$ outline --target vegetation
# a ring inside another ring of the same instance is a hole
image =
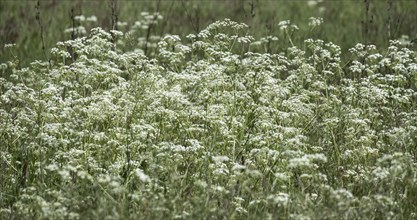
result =
[[[43,35],[45,47],[50,49],[59,41],[71,39],[71,33],[64,33],[64,30],[79,25],[79,21],[72,19],[76,16],[83,15],[87,17],[96,16],[97,22],[87,22],[83,24],[87,29],[98,26],[106,30],[113,29],[112,20],[116,19],[119,24],[116,28],[124,32],[137,21],[142,19],[141,12],[158,12],[164,16],[160,24],[150,28],[151,35],[162,36],[169,34],[184,36],[189,33],[197,34],[208,25],[218,20],[227,18],[250,25],[248,30],[254,37],[259,38],[271,35],[278,35],[280,31],[277,25],[280,21],[289,20],[299,25],[301,29],[306,29],[309,17],[321,17],[326,21],[321,27],[315,30],[314,35],[307,36],[333,42],[340,46],[343,52],[354,46],[359,42],[366,43],[371,43],[381,48],[387,48],[389,40],[400,39],[403,35],[411,40],[417,39],[417,2],[413,0],[349,0],[295,0],[174,0],[74,0],[70,1],[50,0],[27,0],[23,1],[5,0],[0,2],[0,63],[10,60],[12,56],[1,45],[16,43],[15,56],[19,57],[20,62],[25,66],[34,60],[45,59],[44,53],[49,54],[49,50],[42,51],[42,44],[41,35]],[[301,44],[307,38],[306,33],[293,43]],[[114,9],[116,17],[112,16],[112,2],[118,4]],[[277,45],[273,51],[280,50],[281,45]],[[365,2],[370,3],[367,8]]]
[[[46,57],[25,65],[18,55],[21,49],[18,45],[5,44],[8,59],[0,63],[0,219],[412,219],[417,218],[417,64],[417,55],[411,40],[391,40],[387,46],[376,47],[367,37],[367,43],[357,43],[347,51],[335,44],[320,37],[326,21],[320,18],[310,17],[300,26],[289,20],[279,21],[274,27],[275,32],[253,37],[247,24],[225,19],[213,22],[197,32],[179,35],[155,35],[151,27],[163,27],[164,19],[160,13],[141,12],[138,22],[107,31],[100,27],[90,28],[96,17],[73,15],[74,27],[64,30],[72,39],[56,43],[49,51],[49,33],[41,33],[41,56]],[[115,15],[109,23],[117,24]]]

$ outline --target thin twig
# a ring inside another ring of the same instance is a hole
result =
[[[184,2],[184,0],[181,0],[181,3],[184,10],[187,16],[187,17],[191,24],[196,34],[198,34],[199,31],[197,26],[196,26],[192,17],[189,13],[186,6]]]
[[[111,30],[117,30],[118,15],[117,13],[118,7],[117,9],[118,4],[117,6],[117,0],[110,0],[111,14]]]
[[[388,9],[387,7],[388,17],[387,27],[388,35],[388,40],[391,40],[392,39],[391,34],[391,26],[392,14],[393,0],[388,0]]]
[[[47,56],[46,52],[44,36],[44,29],[41,21],[40,12],[40,0],[38,0],[36,6],[35,5],[36,11],[36,17],[35,17],[39,26],[40,30],[40,34],[42,46],[42,50],[44,55],[45,60],[48,60],[50,66],[51,64],[51,63]]]
[[[151,33],[152,30],[154,26],[154,22],[157,18],[157,14],[158,15],[160,10],[161,0],[158,0],[157,4],[156,13],[153,18],[153,22],[151,22],[151,25],[150,23],[147,30],[145,46],[144,50],[144,54],[147,55],[148,50],[148,46]]]

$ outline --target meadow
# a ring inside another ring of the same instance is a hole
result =
[[[52,34],[42,23],[42,15],[52,12],[38,10],[35,21],[40,23],[30,48],[21,35],[13,42],[4,43],[0,66],[0,219],[298,219],[416,219],[417,212],[417,55],[413,41],[413,23],[394,33],[382,17],[380,37],[373,36],[376,21],[370,22],[378,5],[386,7],[390,2],[361,2],[365,24],[355,32],[330,34],[339,23],[317,16],[310,16],[299,22],[295,18],[278,20],[270,26],[263,24],[264,32],[254,26],[268,18],[266,13],[259,15],[260,6],[271,9],[272,1],[225,1],[221,4],[242,3],[245,11],[254,11],[244,22],[235,17],[206,20],[204,26],[179,27],[175,22],[183,22],[164,15],[163,5],[171,3],[171,14],[188,4],[200,5],[190,9],[188,21],[195,21],[193,9],[208,13],[213,1],[184,1],[182,5],[162,1],[159,10],[140,11],[135,22],[124,22],[129,10],[125,7],[138,2],[108,1],[109,23],[100,25],[101,18],[88,12],[71,16],[73,26],[57,28]],[[326,13],[335,5],[326,1],[278,1],[283,4],[293,4],[292,12],[317,6],[317,13]],[[414,2],[403,1],[392,5],[393,18]],[[355,12],[354,5],[360,3],[343,1],[334,4],[351,4],[345,11]],[[55,43],[56,34],[61,34],[67,38]],[[0,2],[10,8],[21,3]],[[413,21],[414,17],[407,14],[402,21]],[[97,4],[93,1],[84,4]]]

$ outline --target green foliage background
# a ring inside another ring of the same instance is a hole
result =
[[[152,30],[153,35],[175,34],[179,35],[198,32],[212,22],[226,18],[251,25],[249,31],[252,36],[257,37],[276,34],[279,30],[277,25],[279,21],[288,20],[302,28],[307,25],[309,17],[322,17],[325,21],[316,37],[340,45],[343,52],[357,43],[365,41],[364,30],[366,19],[366,9],[364,1],[358,0],[343,0],[317,1],[317,5],[309,6],[309,1],[299,0],[182,0],[118,0],[118,20],[131,25],[140,18],[140,13],[144,11],[152,12],[159,11],[164,17],[163,22]],[[37,1],[29,1],[1,0],[0,8],[0,63],[10,59],[12,55],[2,46],[7,43],[17,43],[17,48],[14,53],[22,63],[26,64],[36,59],[44,59],[39,25],[36,19],[37,12],[36,7]],[[71,34],[65,34],[64,30],[71,27],[72,23],[70,16],[72,8],[75,15],[97,16],[98,20],[96,25],[110,30],[111,22],[111,15],[110,2],[106,0],[75,0],[71,1],[47,0],[40,0],[40,20],[44,30],[45,48],[51,48],[56,42],[69,39]],[[407,0],[393,1],[392,8],[388,14],[389,1],[383,0],[370,0],[368,32],[368,41],[380,47],[388,46],[388,20],[391,15],[391,38],[395,39],[407,34],[411,40],[417,38],[417,0]]]

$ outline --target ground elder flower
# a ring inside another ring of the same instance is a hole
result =
[[[74,20],[81,21],[85,21],[85,19],[86,19],[84,15],[77,15],[79,16],[74,16]]]
[[[287,173],[283,173],[279,172],[277,173],[274,174],[274,175],[278,181],[279,180],[285,182],[289,180],[290,178],[290,177]]]
[[[151,180],[149,176],[144,173],[141,169],[136,169],[135,172],[136,177],[138,177],[140,181],[145,182],[143,183],[150,182],[150,180]]]
[[[211,33],[207,30],[202,30],[201,32],[197,34],[197,37],[200,38],[205,39],[209,37],[210,35],[211,37]]]
[[[310,154],[305,156],[312,161],[319,162],[327,162],[327,157],[323,154]]]
[[[180,42],[181,40],[179,36],[177,35],[167,35],[162,39],[169,44],[173,44],[177,42]]]
[[[91,22],[97,22],[97,17],[93,15],[91,16],[86,18],[86,21]]]
[[[232,166],[232,171],[238,171],[246,169],[246,166],[236,163],[235,163],[233,167]]]
[[[229,157],[225,156],[212,156],[212,160],[216,163],[221,163],[226,162],[230,160]]]
[[[291,24],[289,20],[283,20],[285,21],[280,21],[278,24],[279,28],[281,29],[279,30],[284,30],[288,29],[289,25]]]
[[[69,52],[62,50],[61,50],[57,48],[52,48],[51,50],[51,54],[55,55],[55,56],[63,59],[67,58],[71,58],[71,54]]]
[[[312,167],[312,164],[308,158],[304,156],[305,157],[297,158],[293,158],[289,160],[288,168],[296,169],[297,168],[308,168]]]
[[[117,37],[121,37],[125,34],[123,32],[115,30],[110,30],[110,33]]]
[[[372,172],[372,173],[374,177],[376,182],[382,181],[386,179],[386,178],[390,176],[390,175],[389,171],[383,168],[379,167],[375,168]]]
[[[237,38],[237,42],[242,43],[248,44],[252,42],[254,39],[254,38],[250,36],[247,36],[243,37],[239,37]]]
[[[72,33],[81,34],[83,35],[87,33],[87,32],[84,26],[77,26],[79,27],[69,28],[64,30],[64,33]]]
[[[227,166],[225,164],[221,163],[217,163],[216,165],[212,164],[208,167],[213,169],[212,173],[214,174],[212,175],[219,176],[227,176],[229,174],[229,170]]]
[[[289,199],[289,195],[285,193],[281,193],[277,194],[271,195],[267,197],[268,200],[272,200],[273,203],[278,205],[280,207],[286,207],[288,205]]]
[[[321,25],[323,23],[323,19],[321,18],[310,17],[309,20],[309,21],[308,25],[312,28],[314,28]]]
[[[12,43],[14,44],[4,44],[4,48],[11,48],[16,46],[16,44]]]
[[[8,66],[7,65],[6,63],[1,63],[0,66],[0,70],[6,70]]]
[[[307,6],[312,7],[316,6],[319,2],[320,1],[314,0],[310,0],[306,2],[307,4]]]
[[[188,46],[180,44],[179,44],[175,46],[175,49],[179,51],[179,52],[184,54],[192,52],[192,49]]]

